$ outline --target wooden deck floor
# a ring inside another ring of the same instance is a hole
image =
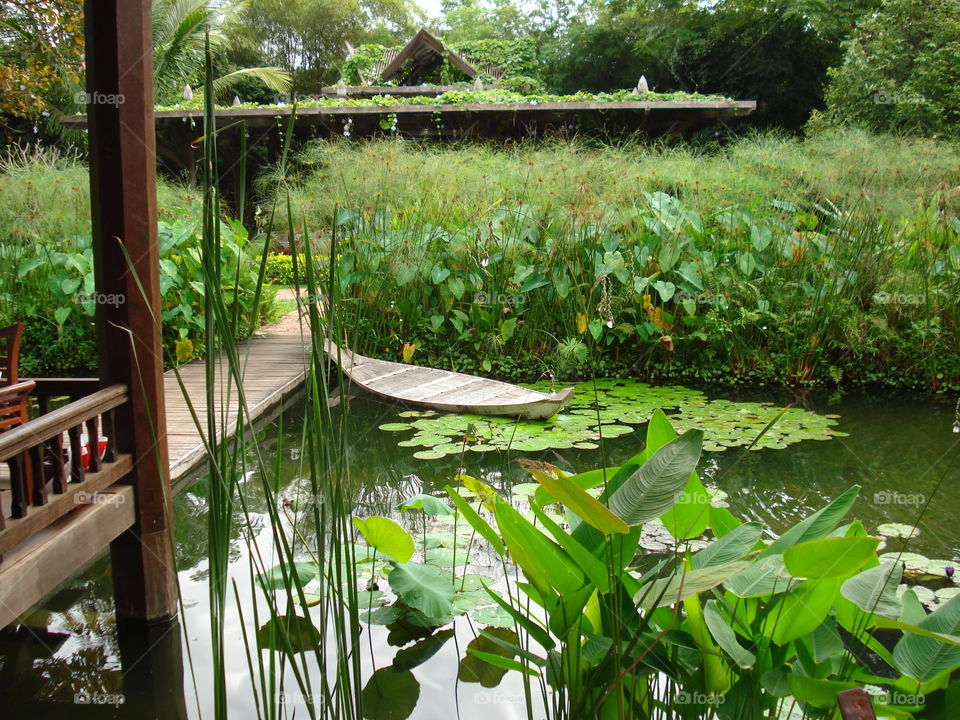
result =
[[[97,494],[105,497],[102,501],[80,506],[9,552],[0,563],[0,628],[5,627],[105,552],[113,540],[134,523],[134,498],[131,486],[115,486]],[[309,362],[309,341],[302,335],[298,322],[287,317],[286,321],[240,344],[240,358],[245,363],[244,390],[252,422],[269,419],[282,403],[301,393]],[[169,370],[164,377],[171,480],[174,494],[187,487],[195,469],[205,458],[204,444],[175,374]],[[180,378],[203,428],[206,424],[206,375],[203,361],[197,361],[179,367]],[[218,412],[217,425],[222,428],[221,417],[227,420],[224,437],[231,437],[236,431],[238,400],[236,391],[227,394],[217,393]]]
[[[246,403],[253,421],[263,418],[302,389],[309,361],[309,341],[302,334],[294,321],[280,324],[282,331],[272,331],[245,341],[240,348],[240,358],[245,364],[243,383]],[[164,376],[167,420],[167,433],[170,461],[170,476],[175,492],[181,489],[190,473],[205,458],[205,448],[186,398],[173,371],[168,371]],[[206,429],[206,375],[203,361],[196,361],[179,367],[180,378],[202,428]],[[238,402],[237,392],[218,387],[216,391],[216,425],[221,428],[226,427],[225,437],[232,437],[236,430]],[[226,364],[224,359],[222,366],[225,375]]]

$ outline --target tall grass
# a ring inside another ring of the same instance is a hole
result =
[[[29,146],[23,148],[10,148],[5,155],[0,155],[0,243],[7,245],[21,245],[33,243],[56,244],[75,236],[90,234],[90,206],[88,169],[85,161],[80,156],[51,147]],[[157,184],[159,220],[173,221],[179,218],[199,219],[201,211],[201,200],[197,189],[161,180]]]
[[[922,205],[945,202],[960,210],[960,194],[949,191],[960,184],[960,147],[946,142],[870,134],[856,130],[833,130],[804,140],[775,134],[760,134],[739,140],[726,148],[710,151],[683,146],[662,146],[634,143],[598,147],[579,141],[530,142],[507,146],[487,144],[436,145],[409,140],[387,140],[359,143],[346,140],[309,144],[298,158],[293,208],[305,214],[315,228],[338,207],[416,214],[425,222],[450,228],[480,223],[495,207],[529,205],[541,211],[564,210],[573,218],[598,220],[633,203],[645,192],[662,191],[674,195],[695,211],[704,212],[731,205],[756,206],[772,200],[827,204],[897,221],[913,216]],[[279,179],[275,173],[261,176],[261,187],[271,187]]]
[[[500,149],[478,145],[443,147],[389,141],[364,145],[341,143],[308,146],[300,158],[300,178],[288,171],[271,176],[291,186],[290,228],[333,214],[344,235],[338,258],[339,287],[356,348],[395,358],[403,346],[417,346],[421,362],[516,377],[585,372],[588,352],[602,373],[627,370],[652,377],[790,383],[881,383],[939,390],[960,386],[960,368],[951,350],[960,336],[955,294],[960,287],[960,189],[960,151],[953,145],[836,131],[804,141],[765,135],[746,139],[716,154],[634,145],[598,148],[561,142]],[[298,242],[310,236],[315,250],[328,251],[329,234],[293,231],[284,234]]]

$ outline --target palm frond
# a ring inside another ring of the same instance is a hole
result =
[[[269,89],[279,93],[288,93],[292,86],[292,77],[290,73],[277,67],[258,67],[256,68],[247,68],[234,71],[214,80],[213,85],[215,95],[218,99],[224,97],[241,79],[254,79],[260,81]]]

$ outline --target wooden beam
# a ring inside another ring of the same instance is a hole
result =
[[[133,524],[135,517],[133,488],[121,484],[109,492],[101,493],[97,502],[79,507],[68,515],[61,518],[11,551],[4,559],[0,589],[0,628],[7,626],[41,599],[76,574],[103,553],[105,547]]]
[[[176,613],[176,578],[169,532],[171,503],[168,480],[164,406],[155,171],[156,167],[152,56],[152,20],[150,0],[85,0],[86,66],[90,131],[90,161],[94,264],[97,292],[117,302],[97,305],[97,325],[101,383],[105,386],[121,384],[129,387],[130,402],[117,409],[116,426],[117,452],[132,454],[134,461],[129,480],[136,490],[136,526],[111,545],[117,617],[150,622],[168,618]]]

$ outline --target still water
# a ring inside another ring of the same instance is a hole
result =
[[[143,632],[119,632],[113,612],[108,559],[102,559],[23,618],[23,626],[0,632],[0,693],[4,715],[37,718],[196,718],[212,716],[206,546],[206,481],[201,477],[175,500],[175,526],[180,586],[184,612],[178,623]],[[853,484],[863,486],[853,513],[871,531],[884,522],[916,524],[920,530],[907,549],[930,557],[959,561],[960,546],[960,435],[952,433],[955,400],[910,396],[738,394],[717,390],[709,396],[796,404],[816,412],[839,414],[838,428],[849,435],[824,441],[806,440],[783,449],[747,452],[737,449],[705,454],[700,470],[705,482],[726,491],[732,512],[746,519],[757,519],[777,533]],[[396,515],[395,504],[417,493],[438,493],[461,466],[458,456],[423,462],[412,457],[415,448],[397,447],[398,434],[377,430],[379,424],[398,421],[399,408],[355,397],[340,405],[354,431],[347,451],[359,515]],[[495,691],[455,681],[457,664],[475,630],[467,622],[457,622],[455,639],[414,673],[420,684],[420,700],[412,716],[415,720],[523,718],[521,685],[512,672]],[[302,406],[285,411],[282,432],[275,423],[264,430],[259,446],[268,455],[280,449],[284,493],[295,497],[298,485]],[[233,612],[227,624],[228,685],[232,718],[256,717],[240,622]],[[528,479],[515,462],[516,454],[466,453],[465,470],[503,490]],[[383,627],[372,627],[365,635],[364,673],[389,664],[395,652]],[[602,465],[600,450],[553,450],[532,455],[574,472]],[[619,464],[642,448],[643,427],[633,434],[607,442],[603,449],[608,467]],[[252,594],[245,544],[237,540],[231,557],[240,598]],[[306,717],[293,698],[287,715]]]

